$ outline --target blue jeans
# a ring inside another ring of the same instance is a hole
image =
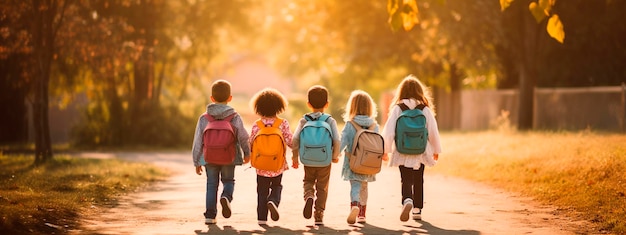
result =
[[[209,218],[214,219],[217,213],[217,193],[219,185],[220,175],[223,186],[221,197],[226,197],[230,201],[232,201],[235,181],[234,178],[235,165],[221,165],[207,164],[205,165],[207,181],[206,198],[206,210],[204,214],[205,218]]]
[[[362,205],[366,205],[367,204],[368,194],[368,182],[366,181],[350,180],[351,190],[350,189],[350,194],[351,202],[358,202]]]
[[[266,177],[257,175],[257,219],[263,221],[267,221],[268,211],[267,203],[270,201],[274,202],[276,206],[279,206],[281,200],[282,188],[282,179],[283,173],[275,177]]]

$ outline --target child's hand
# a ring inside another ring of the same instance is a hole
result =
[[[384,161],[388,161],[389,160],[389,156],[388,155],[390,154],[386,153],[384,155],[383,153],[382,160]]]
[[[334,163],[338,163],[339,162],[339,158],[333,158],[332,161]]]
[[[202,175],[202,166],[198,166],[194,167],[197,168],[195,170],[197,175]]]
[[[245,156],[243,162],[243,164],[246,164],[250,162],[250,156]]]
[[[433,158],[436,162],[438,159],[438,154],[434,154],[433,157]]]
[[[298,169],[299,165],[298,159],[297,157],[293,157],[292,160],[292,168],[294,169]]]

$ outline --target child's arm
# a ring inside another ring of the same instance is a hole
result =
[[[237,116],[233,119],[235,128],[236,129],[237,139],[240,149],[241,147],[242,154],[244,157],[243,162],[244,164],[248,162],[250,157],[250,136],[249,136],[247,131],[244,126],[243,122],[240,115],[238,113]],[[248,160],[245,159],[247,158]]]
[[[299,168],[299,154],[297,149],[293,150],[292,151],[293,154],[292,159],[292,168],[297,169]]]
[[[383,136],[384,140],[384,149],[385,153],[391,153],[392,151],[393,145],[395,141],[395,127],[397,120],[397,119],[401,112],[401,110],[397,105],[393,105],[395,106],[389,111],[389,116],[385,124],[384,125],[381,135]]]
[[[252,126],[250,136],[249,134],[248,144],[250,151],[247,155],[245,153],[244,156],[244,163],[246,163],[250,162],[250,158],[252,146],[252,144],[254,140],[254,138],[259,131],[260,128],[257,126],[256,121]]]
[[[432,145],[433,151],[433,156],[436,161],[438,158],[438,154],[441,153],[441,144],[440,137],[438,129],[438,125],[436,120],[430,108],[426,107],[424,110],[425,116],[427,120],[426,120],[429,137],[428,135],[428,142]]]
[[[388,154],[384,153],[383,152],[382,159],[384,161],[388,161],[389,159]],[[380,125],[376,124],[375,131],[378,133],[380,133]]]
[[[202,148],[202,133],[207,123],[202,121],[204,120],[203,116],[200,116],[197,123],[195,131],[194,136],[192,147],[192,157],[194,165],[194,166],[198,167],[201,166],[201,158],[203,157]]]
[[[341,145],[341,141],[339,140],[335,140],[334,138],[332,148],[333,148],[332,161],[334,163],[338,163],[339,161],[339,156],[341,151],[340,149]]]
[[[347,149],[350,143],[352,142],[354,133],[352,133],[348,130],[351,128],[354,129],[347,121],[342,131],[340,145],[339,152],[344,151],[345,148],[348,153],[351,150]]]
[[[332,150],[332,162],[334,163],[338,163],[339,161],[339,157],[341,150],[340,151],[341,145],[341,138],[337,127],[337,123],[335,119],[331,117],[326,120],[329,122],[331,129],[333,139]]]
[[[302,118],[298,123],[298,125],[292,135],[292,147],[291,145],[292,153],[292,168],[297,169],[298,169],[299,165],[299,149],[300,141],[299,137],[303,127],[306,123],[306,119]]]

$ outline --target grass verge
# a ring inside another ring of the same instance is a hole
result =
[[[50,161],[38,167],[33,167],[34,158],[30,156],[18,155],[4,155],[0,154],[0,234],[45,234],[64,233],[73,229],[78,225],[78,217],[83,210],[93,207],[110,207],[116,204],[116,197],[136,190],[147,183],[165,179],[169,173],[146,163],[130,162],[114,159],[96,159],[74,158],[66,156],[56,156]]]
[[[626,135],[596,133],[585,131],[576,133],[568,132],[494,132],[442,133],[442,143],[444,151],[437,166],[431,169],[432,171],[461,177],[488,183],[498,187],[517,192],[537,198],[541,202],[557,206],[569,216],[591,221],[598,225],[597,232],[608,232],[618,234],[626,234],[626,193]]]

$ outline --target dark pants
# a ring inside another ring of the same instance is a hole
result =
[[[408,168],[403,166],[399,166],[401,176],[402,204],[406,198],[411,198],[413,201],[413,207],[423,209],[423,204],[424,192],[423,188],[424,178],[423,180],[425,166],[422,163],[420,167],[417,171],[412,168]]]
[[[304,166],[305,175],[303,180],[304,196],[304,200],[310,197],[315,199],[315,211],[324,211],[328,195],[329,180],[331,171],[331,165],[324,167],[310,167]]]
[[[267,221],[268,211],[267,202],[271,201],[275,203],[277,207],[280,203],[282,188],[281,182],[283,174],[275,177],[266,177],[257,175],[257,193],[258,197],[257,202],[257,220]]]

